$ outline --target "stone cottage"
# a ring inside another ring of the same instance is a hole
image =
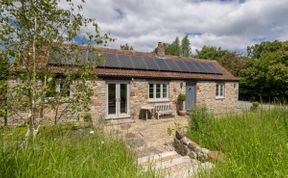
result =
[[[163,45],[160,41],[154,53],[149,53],[130,51],[102,48],[98,49],[107,60],[97,67],[96,71],[98,79],[90,84],[94,92],[92,99],[91,113],[95,117],[103,116],[106,119],[119,119],[123,118],[136,119],[140,118],[140,114],[142,106],[154,106],[155,104],[168,103],[176,110],[177,100],[178,95],[181,93],[186,95],[185,108],[189,110],[196,105],[205,105],[208,109],[214,113],[232,112],[236,109],[236,105],[238,100],[238,93],[239,81],[229,72],[218,63],[216,61],[190,58],[191,57],[166,56],[164,50]]]
[[[205,105],[211,112],[216,113],[232,112],[235,111],[238,97],[239,80],[218,63],[212,60],[195,59],[190,57],[182,57],[165,55],[163,44],[159,42],[157,47],[153,53],[131,51],[103,48],[98,48],[98,51],[107,59],[96,68],[97,79],[89,83],[93,91],[92,102],[90,113],[92,114],[93,119],[103,118],[106,120],[134,120],[142,117],[141,110],[145,107],[163,104],[169,104],[172,109],[176,111],[177,103],[177,98],[179,94],[186,94],[186,99],[184,103],[184,108],[188,111],[196,105]],[[55,66],[52,60],[48,59],[48,65]],[[59,90],[62,88],[56,86],[55,90]],[[68,64],[73,66],[73,63]]]

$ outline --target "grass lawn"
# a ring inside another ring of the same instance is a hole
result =
[[[20,146],[24,137],[26,128],[6,129],[0,130],[0,177],[39,177],[43,178],[48,177],[122,177],[145,177],[150,175],[139,175],[139,169],[136,164],[133,152],[127,148],[125,144],[121,139],[108,137],[99,133],[90,134],[89,132],[96,129],[90,128],[74,130],[72,126],[67,126],[62,126],[41,128],[37,141],[26,148],[25,149]]]
[[[224,160],[216,162],[216,168],[212,170],[210,177],[246,177],[288,177],[288,109],[281,108],[269,110],[263,110],[255,112],[248,112],[235,115],[228,115],[215,118],[215,117],[206,113],[203,109],[198,108],[197,112],[190,115],[190,124],[190,128],[188,132],[188,136],[201,145],[212,150],[221,150],[225,155]],[[191,119],[196,117],[199,119]]]

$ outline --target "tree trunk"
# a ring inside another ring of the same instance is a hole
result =
[[[4,126],[8,126],[8,112],[7,108],[5,108],[4,117]]]

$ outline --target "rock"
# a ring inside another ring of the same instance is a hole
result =
[[[129,133],[131,132],[128,133],[124,136],[129,139],[130,138],[135,138],[137,136],[133,133]]]
[[[208,154],[209,159],[212,160],[219,160],[223,158],[224,154],[220,151],[209,151]]]
[[[199,147],[197,147],[196,146],[195,151],[197,155],[197,159],[202,162],[207,162],[209,159],[208,155],[209,151],[208,149]]]
[[[209,159],[208,155],[202,152],[198,152],[196,153],[197,155],[197,159],[202,162],[207,162]]]
[[[183,144],[182,145],[181,141],[176,138],[174,138],[174,143],[175,151],[179,154],[183,156],[186,156],[188,152],[188,148]]]
[[[198,144],[192,141],[188,144],[188,148],[192,151],[196,152],[196,150],[201,148]]]
[[[197,159],[197,155],[194,151],[190,151],[188,154],[188,156],[192,159]]]
[[[182,143],[185,145],[189,145],[192,141],[186,137],[185,136],[180,140],[181,142]]]
[[[201,152],[204,152],[202,153],[209,155],[207,154],[211,151],[205,148],[201,148]]]
[[[130,145],[138,148],[139,147],[143,146],[145,143],[146,142],[142,139],[138,138],[134,139],[132,139],[128,140],[128,141]]]
[[[176,138],[180,140],[181,139],[184,137],[184,134],[179,131],[176,131],[175,134]]]

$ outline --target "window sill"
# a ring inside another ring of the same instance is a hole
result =
[[[167,102],[171,101],[167,98],[165,99],[148,99],[149,104],[150,103],[155,103],[163,102]]]
[[[217,99],[215,100],[222,100],[226,98],[223,96],[219,96],[215,98]]]

